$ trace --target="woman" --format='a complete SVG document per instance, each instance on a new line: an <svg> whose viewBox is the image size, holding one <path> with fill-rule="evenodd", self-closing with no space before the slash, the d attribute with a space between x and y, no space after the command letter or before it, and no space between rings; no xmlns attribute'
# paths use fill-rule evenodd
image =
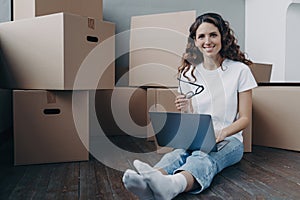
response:
<svg viewBox="0 0 300 200"><path fill-rule="evenodd" d="M126 188L137 195L141 199L157 199L166 200L171 199L183 192L189 192L195 194L199 193L208 187L211 183L215 175L225 168L234 164L240 161L243 155L243 145L242 130L246 128L250 121L252 106L252 89L257 86L254 78L248 66L252 64L250 60L246 58L244 53L240 51L240 48L228 22L223 20L221 16L215 13L206 13L196 18L195 22L191 25L189 38L182 64L178 69L179 80L180 80L179 90L182 94L176 97L175 104L177 108L183 112L200 113L211 114L216 134L216 141L219 142L225 139L230 142L221 150L217 152L206 153L199 151L188 151L181 149L177 149L164 155L160 161L153 167L145 163L138 160L133 161L137 172L129 169L124 173L123 181ZM198 94L195 89L195 85L204 85L204 91ZM194 91L192 95L187 95L190 91Z"/></svg>

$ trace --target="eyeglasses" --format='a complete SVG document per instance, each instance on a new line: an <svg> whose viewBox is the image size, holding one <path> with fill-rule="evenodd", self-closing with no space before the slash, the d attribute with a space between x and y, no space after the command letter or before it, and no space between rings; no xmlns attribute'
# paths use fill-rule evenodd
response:
<svg viewBox="0 0 300 200"><path fill-rule="evenodd" d="M183 96L184 94L186 98L189 99L196 95L200 94L202 91L203 93L204 87L205 86L197 84L192 82L183 80L179 78L176 79L179 81L179 86L180 92ZM185 83L190 84L197 87L195 91L190 91L186 93L183 93L182 90L181 86L181 82Z"/></svg>

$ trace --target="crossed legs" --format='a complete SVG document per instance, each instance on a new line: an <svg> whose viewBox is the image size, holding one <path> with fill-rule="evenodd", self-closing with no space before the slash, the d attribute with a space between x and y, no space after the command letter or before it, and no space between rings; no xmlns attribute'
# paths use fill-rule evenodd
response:
<svg viewBox="0 0 300 200"><path fill-rule="evenodd" d="M145 163L138 160L135 160L133 164L137 171L131 170L129 169L125 171L123 178L123 182L126 189L134 193L141 199L149 200L153 199L158 200L166 200L171 199L183 192L189 191L199 186L196 182L193 176L189 173L185 171L182 171L173 175L167 175L163 170L159 170L152 167Z"/></svg>

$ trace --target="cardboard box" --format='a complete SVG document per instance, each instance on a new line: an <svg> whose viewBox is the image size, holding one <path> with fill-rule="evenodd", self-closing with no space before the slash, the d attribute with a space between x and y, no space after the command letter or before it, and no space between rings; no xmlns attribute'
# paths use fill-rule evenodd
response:
<svg viewBox="0 0 300 200"><path fill-rule="evenodd" d="M243 140L244 148L244 152L252 152L252 120L251 120L247 128L243 130Z"/></svg>
<svg viewBox="0 0 300 200"><path fill-rule="evenodd" d="M88 146L89 148L88 138L89 134L88 91L56 91L34 90L13 90L13 104L14 122L13 126L14 132L14 161L15 165L50 163L88 160L89 156ZM76 110L76 114L72 109L72 101ZM74 114L78 117L75 121Z"/></svg>
<svg viewBox="0 0 300 200"><path fill-rule="evenodd" d="M12 128L12 93L10 90L6 90L0 89L0 127L0 134L5 131L13 129Z"/></svg>
<svg viewBox="0 0 300 200"><path fill-rule="evenodd" d="M163 111L172 112L179 112L175 106L174 102L176 97L179 93L177 92L177 88L148 88L147 91L147 107L149 111L156 111L165 112ZM157 153L162 154L172 151L173 148L167 147L162 147L158 145L154 136L155 134L152 126L150 121L150 117L148 113L147 118L147 120L150 125L147 129L147 134L149 142L150 141L154 141L157 147Z"/></svg>
<svg viewBox="0 0 300 200"><path fill-rule="evenodd" d="M10 22L0 24L0 42L6 63L5 68L0 68L0 85L9 89L36 89L59 90L80 90L100 88L103 89L110 89L114 87L115 67L114 69L115 43L114 37L115 29L115 25L111 23L71 14L67 13L58 13L50 15ZM79 80L75 86L73 86L76 76Z"/></svg>
<svg viewBox="0 0 300 200"><path fill-rule="evenodd" d="M178 68L181 64L181 60L182 56L185 51L188 39L190 25L194 22L196 15L196 11L185 11L181 12L178 12L138 16L131 17L130 47L129 76L129 86L156 86L177 87L178 83L176 78Z"/></svg>
<svg viewBox="0 0 300 200"><path fill-rule="evenodd" d="M164 112L164 111L171 112L179 112L175 106L175 99L179 94L177 90L177 88L148 88L147 91L147 110L151 111L155 111ZM148 133L148 137L151 137L155 135L151 126L149 126ZM147 121L150 122L149 114L147 114Z"/></svg>
<svg viewBox="0 0 300 200"><path fill-rule="evenodd" d="M27 1L21 0L13 0L13 10L14 20L17 20L27 18L31 18L44 15L47 15L60 12L67 12L75 14L82 16L90 17L102 20L103 16L103 4L102 0L25 0Z"/></svg>
<svg viewBox="0 0 300 200"><path fill-rule="evenodd" d="M250 66L250 68L255 79L257 83L269 83L271 78L272 66L272 64L254 63Z"/></svg>
<svg viewBox="0 0 300 200"><path fill-rule="evenodd" d="M253 144L290 150L300 151L300 136L299 132L300 128L299 120L300 116L300 109L299 105L300 99L300 87L299 83L298 86L263 86L253 89Z"/></svg>
<svg viewBox="0 0 300 200"><path fill-rule="evenodd" d="M91 135L97 135L102 130L99 130L100 126L105 135L109 136L118 135L130 135L135 137L146 138L147 134L147 94L146 90L141 88L125 87L117 87L113 89L107 89L92 91L90 91L90 97L91 131Z"/></svg>
<svg viewBox="0 0 300 200"><path fill-rule="evenodd" d="M175 106L174 102L176 96L180 94L177 92L177 88L161 89L163 88L153 88L147 90L147 104L148 110L157 111L161 111L161 112L165 111L172 112L179 112ZM243 131L244 147L244 152L251 152L252 150L252 122L250 122L249 126ZM155 134L151 125L148 128L147 134L150 139L148 140L155 140L155 137L153 137ZM158 153L165 153L171 150L171 148L163 147L163 148L158 146ZM148 121L150 121L149 116L148 117Z"/></svg>

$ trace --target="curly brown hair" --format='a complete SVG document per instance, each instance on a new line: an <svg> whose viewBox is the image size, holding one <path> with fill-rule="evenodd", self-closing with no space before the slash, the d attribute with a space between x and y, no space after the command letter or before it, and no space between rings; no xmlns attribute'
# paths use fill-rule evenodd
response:
<svg viewBox="0 0 300 200"><path fill-rule="evenodd" d="M199 49L195 45L196 32L199 26L204 22L211 23L217 27L221 35L221 40L222 48L219 53L222 58L227 58L235 61L239 61L249 66L252 64L252 61L246 58L245 54L240 50L240 46L237 43L237 39L235 38L233 30L229 27L229 22L224 20L219 14L213 13L205 13L205 14L198 16L195 21L190 27L189 31L190 33L188 39L188 41L185 52L182 57L182 64L178 68L178 77L183 72L183 76L190 80L186 75L186 72L190 70L191 67L193 67L192 72L192 76L196 81L196 77L194 75L195 66L202 62L203 58L202 54Z"/></svg>

